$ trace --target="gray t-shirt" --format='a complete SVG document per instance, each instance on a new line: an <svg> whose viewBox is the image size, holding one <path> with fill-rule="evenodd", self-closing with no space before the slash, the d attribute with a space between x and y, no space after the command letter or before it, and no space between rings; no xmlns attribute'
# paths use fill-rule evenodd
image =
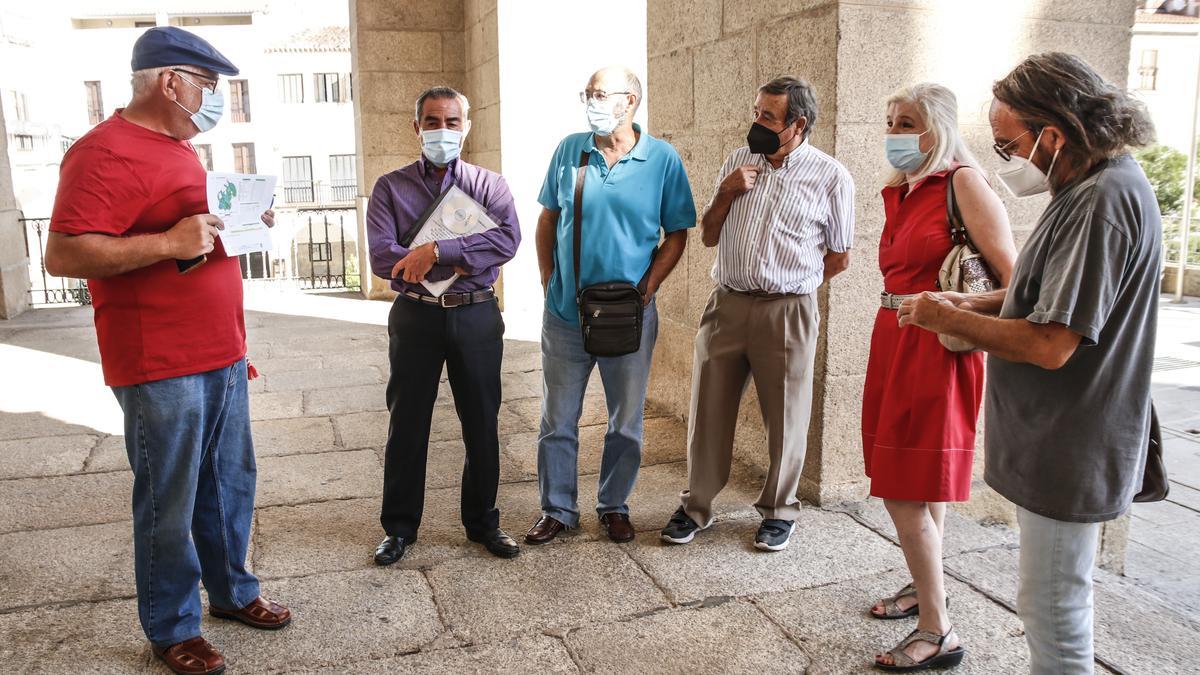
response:
<svg viewBox="0 0 1200 675"><path fill-rule="evenodd" d="M1017 260L1000 318L1022 318L1038 324L1061 323L1082 337L1079 348L1059 371L992 357L988 358L985 481L1005 498L1034 513L1062 521L1097 522L1112 519L1126 511L1140 486L1148 446L1151 381L1161 266L1162 223L1154 193L1139 165L1127 154L1111 160L1054 196Z"/></svg>

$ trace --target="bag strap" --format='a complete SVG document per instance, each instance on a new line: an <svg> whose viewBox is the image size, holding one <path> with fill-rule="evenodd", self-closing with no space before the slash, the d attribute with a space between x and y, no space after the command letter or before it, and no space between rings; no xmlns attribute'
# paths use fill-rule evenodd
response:
<svg viewBox="0 0 1200 675"><path fill-rule="evenodd" d="M590 155L587 150L582 150L580 156L575 185L573 211L574 216L573 233L573 248L574 276L576 295L581 291L580 282L581 231L583 216L583 192L587 167L590 162ZM658 250L657 246L651 254L651 265L650 265L636 287L645 295L651 269Z"/></svg>
<svg viewBox="0 0 1200 675"><path fill-rule="evenodd" d="M575 290L577 297L580 290L581 233L583 210L583 191L587 167L589 163L590 156L587 150L581 150L575 186L573 210L574 214L573 231L573 253Z"/></svg>
<svg viewBox="0 0 1200 675"><path fill-rule="evenodd" d="M953 180L957 171L964 167L960 165L951 169L947 177L947 219L952 243L956 245L970 244L967 230L957 203Z"/></svg>

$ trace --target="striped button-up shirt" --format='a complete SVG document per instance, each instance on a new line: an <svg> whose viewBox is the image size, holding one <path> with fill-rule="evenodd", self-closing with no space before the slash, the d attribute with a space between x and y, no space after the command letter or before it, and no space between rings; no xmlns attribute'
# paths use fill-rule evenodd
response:
<svg viewBox="0 0 1200 675"><path fill-rule="evenodd" d="M749 164L762 167L753 189L734 200L721 232L712 276L717 283L736 291L790 294L807 294L815 291L823 281L825 251L845 252L849 250L853 241L854 187L852 178L844 166L806 141L786 156L780 168L773 168L762 155L754 154L746 147L736 150L727 158L717 179L717 186L737 168Z"/></svg>

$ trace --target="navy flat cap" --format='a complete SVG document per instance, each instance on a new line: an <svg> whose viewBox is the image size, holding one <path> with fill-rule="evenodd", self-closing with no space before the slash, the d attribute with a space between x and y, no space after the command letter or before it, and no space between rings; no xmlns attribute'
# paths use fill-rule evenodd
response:
<svg viewBox="0 0 1200 675"><path fill-rule="evenodd" d="M191 32L171 26L149 28L134 44L131 65L133 71L154 68L188 65L204 68L220 74L232 76L239 73L238 68L208 42Z"/></svg>

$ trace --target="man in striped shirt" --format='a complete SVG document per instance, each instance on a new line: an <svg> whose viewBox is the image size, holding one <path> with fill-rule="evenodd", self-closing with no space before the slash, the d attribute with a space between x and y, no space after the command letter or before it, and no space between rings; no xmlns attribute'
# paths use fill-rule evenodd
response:
<svg viewBox="0 0 1200 675"><path fill-rule="evenodd" d="M760 87L754 106L755 121L747 137L748 146L735 150L725 162L717 181L717 191L702 216L701 229L704 245L719 247L712 275L717 284L708 301L696 339L688 440L689 487L681 493L682 504L661 533L666 542L684 544L712 523L712 501L728 481L739 403L751 375L754 379L767 432L770 466L763 489L755 505L763 518L754 545L761 550L776 551L786 548L800 511L797 493L805 456L811 405L813 364L820 320L815 292L821 284L847 268L853 235L853 180L844 166L806 141L818 114L810 84L791 77L781 77Z"/></svg>

